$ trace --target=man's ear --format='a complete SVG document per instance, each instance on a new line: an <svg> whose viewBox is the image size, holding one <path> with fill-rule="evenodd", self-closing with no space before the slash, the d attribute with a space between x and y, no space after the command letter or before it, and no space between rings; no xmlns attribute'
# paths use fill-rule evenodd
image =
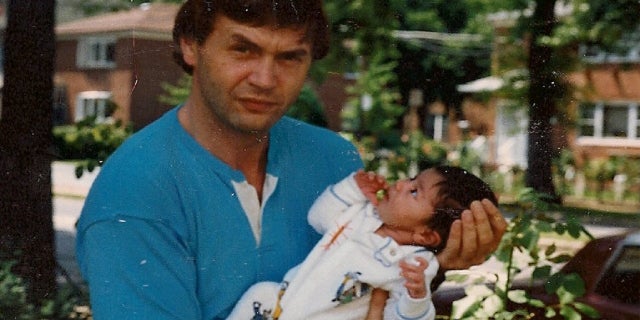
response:
<svg viewBox="0 0 640 320"><path fill-rule="evenodd" d="M195 40L191 39L181 38L180 41L180 47L182 54L184 62L193 67L196 63L197 57L197 45Z"/></svg>
<svg viewBox="0 0 640 320"><path fill-rule="evenodd" d="M427 228L427 229L421 231L417 231L412 234L412 238L413 242L422 246L434 247L439 245L442 241L441 237L439 233L433 230Z"/></svg>

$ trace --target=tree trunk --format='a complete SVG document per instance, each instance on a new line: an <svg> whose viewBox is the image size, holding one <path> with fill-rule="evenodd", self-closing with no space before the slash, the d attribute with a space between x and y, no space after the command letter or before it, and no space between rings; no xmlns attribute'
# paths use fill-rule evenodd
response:
<svg viewBox="0 0 640 320"><path fill-rule="evenodd" d="M553 154L551 137L552 133L551 119L556 112L554 90L558 82L553 72L551 60L552 54L552 48L538 44L541 37L551 34L555 25L555 14L554 9L556 0L538 0L532 19L532 30L528 64L530 74L529 105L528 152L528 167L526 177L526 185L537 191L548 195L557 200L555 189L553 184L551 167Z"/></svg>
<svg viewBox="0 0 640 320"><path fill-rule="evenodd" d="M52 108L53 76L55 60L54 10L55 0L9 0L8 5L8 19L5 40L4 84L0 120L0 252L2 259L15 258L18 263L13 270L25 279L29 287L30 301L38 302L45 298L51 298L56 289L54 235L52 218L51 167L52 151Z"/></svg>

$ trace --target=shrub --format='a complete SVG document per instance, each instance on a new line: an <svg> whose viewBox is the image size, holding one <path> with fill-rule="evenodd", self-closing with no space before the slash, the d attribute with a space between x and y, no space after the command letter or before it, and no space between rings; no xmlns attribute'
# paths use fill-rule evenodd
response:
<svg viewBox="0 0 640 320"><path fill-rule="evenodd" d="M72 286L65 286L59 289L57 293L53 299L43 301L39 306L28 301L27 296L27 284L23 279L12 272L12 268L16 263L12 261L0 261L0 319L25 320L47 319L52 320L75 319L89 319L90 313L77 306L82 304L86 299L78 289Z"/></svg>
<svg viewBox="0 0 640 320"><path fill-rule="evenodd" d="M101 165L107 158L119 146L132 134L132 127L129 125L124 125L120 120L113 123L96 123L95 118L91 117L73 125L61 126L53 128L54 144L58 157L62 160L79 160L76 170L76 176L79 178L85 170L91 172L97 166Z"/></svg>
<svg viewBox="0 0 640 320"><path fill-rule="evenodd" d="M294 104L289 109L287 113L288 116L295 118L308 123L323 127L327 127L328 123L321 103L317 96L309 85L305 85L302 89L298 98Z"/></svg>

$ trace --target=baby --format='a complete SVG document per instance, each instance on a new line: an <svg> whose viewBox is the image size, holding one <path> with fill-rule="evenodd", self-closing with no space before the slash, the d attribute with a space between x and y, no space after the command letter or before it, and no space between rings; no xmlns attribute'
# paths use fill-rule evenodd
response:
<svg viewBox="0 0 640 320"><path fill-rule="evenodd" d="M380 288L390 293L384 311L384 319L433 319L435 315L429 285L439 267L434 253L444 248L451 224L475 200L489 199L497 206L497 200L489 186L477 177L458 167L440 166L423 171L413 179L402 180L389 187L384 178L373 173L358 171L323 192L309 211L308 222L323 236L304 261L286 274L282 283L264 282L253 285L243 296L227 319L364 319L369 309L370 293L373 288Z"/></svg>

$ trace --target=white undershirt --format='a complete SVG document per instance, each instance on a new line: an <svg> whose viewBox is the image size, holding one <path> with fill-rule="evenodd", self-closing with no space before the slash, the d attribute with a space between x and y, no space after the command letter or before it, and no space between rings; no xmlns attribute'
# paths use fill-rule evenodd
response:
<svg viewBox="0 0 640 320"><path fill-rule="evenodd" d="M263 187L263 199L261 203L260 202L255 188L246 181L241 182L231 181L243 209L246 215L254 235L257 245L260 245L261 235L261 223L264 207L267 201L274 191L277 184L278 178L267 173L266 176Z"/></svg>

